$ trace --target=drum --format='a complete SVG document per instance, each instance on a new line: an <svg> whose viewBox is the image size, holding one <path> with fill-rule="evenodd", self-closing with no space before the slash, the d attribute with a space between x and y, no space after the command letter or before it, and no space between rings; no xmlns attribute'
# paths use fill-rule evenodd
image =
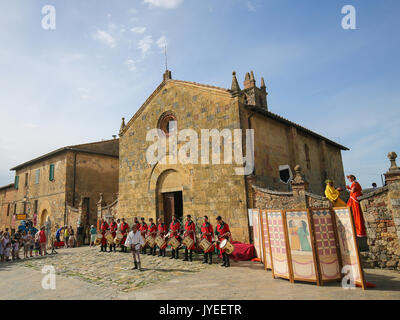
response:
<svg viewBox="0 0 400 320"><path fill-rule="evenodd" d="M199 246L205 253L211 251L210 249L214 245L210 242L205 238L204 238L200 241Z"/></svg>
<svg viewBox="0 0 400 320"><path fill-rule="evenodd" d="M167 245L166 242L164 238L160 236L157 236L155 241L157 245L160 249L164 249L166 246Z"/></svg>
<svg viewBox="0 0 400 320"><path fill-rule="evenodd" d="M225 239L221 241L220 246L221 249L226 250L224 251L228 254L232 254L234 250L234 246L226 239Z"/></svg>
<svg viewBox="0 0 400 320"><path fill-rule="evenodd" d="M155 238L151 236L148 236L146 239L145 243L150 247L153 248L155 244Z"/></svg>
<svg viewBox="0 0 400 320"><path fill-rule="evenodd" d="M185 247L189 249L190 248L191 248L194 243L194 241L190 236L186 236L183 240L182 243Z"/></svg>
<svg viewBox="0 0 400 320"><path fill-rule="evenodd" d="M173 237L169 239L168 244L170 246L174 249L176 249L180 246L180 242L174 237Z"/></svg>
<svg viewBox="0 0 400 320"><path fill-rule="evenodd" d="M95 243L95 245L99 245L101 242L101 238L96 238Z"/></svg>
<svg viewBox="0 0 400 320"><path fill-rule="evenodd" d="M110 232L108 232L107 234L106 232L105 238L107 239L107 243L110 245L114 244L114 238Z"/></svg>
<svg viewBox="0 0 400 320"><path fill-rule="evenodd" d="M117 231L116 236L117 239L121 240L123 237L123 233L122 235L121 231Z"/></svg>
<svg viewBox="0 0 400 320"><path fill-rule="evenodd" d="M96 235L96 239L100 239L100 242L102 238L102 234L101 233L97 233Z"/></svg>

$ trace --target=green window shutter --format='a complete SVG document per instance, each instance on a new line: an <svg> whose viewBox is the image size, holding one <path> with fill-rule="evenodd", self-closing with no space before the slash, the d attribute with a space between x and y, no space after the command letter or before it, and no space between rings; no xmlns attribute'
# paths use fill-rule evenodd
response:
<svg viewBox="0 0 400 320"><path fill-rule="evenodd" d="M40 170L41 169L37 169L36 172L35 183L38 184L39 184Z"/></svg>
<svg viewBox="0 0 400 320"><path fill-rule="evenodd" d="M15 189L18 189L19 187L19 176L15 176Z"/></svg>
<svg viewBox="0 0 400 320"><path fill-rule="evenodd" d="M54 164L50 164L50 167L49 180L52 181L54 180Z"/></svg>

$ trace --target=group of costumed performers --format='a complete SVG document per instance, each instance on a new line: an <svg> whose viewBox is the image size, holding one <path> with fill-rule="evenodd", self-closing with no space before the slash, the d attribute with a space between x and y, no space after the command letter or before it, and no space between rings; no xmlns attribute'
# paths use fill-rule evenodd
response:
<svg viewBox="0 0 400 320"><path fill-rule="evenodd" d="M366 237L366 231L365 224L361 207L359 199L362 195L362 190L361 186L357 181L355 175L348 175L347 178L351 184L346 186L350 193L349 199L347 203L347 207L350 207L353 215L356 232L358 238L362 238ZM344 190L341 188L334 188L333 181L328 179L326 182L325 196L331 201L333 207L345 207L346 203L340 199L340 192Z"/></svg>
<svg viewBox="0 0 400 320"><path fill-rule="evenodd" d="M156 250L159 249L158 257L166 257L166 250L167 246L171 246L171 259L179 259L179 251L182 246L185 249L183 261L193 262L193 252L198 244L203 241L206 245L200 246L203 250L204 254L203 264L212 264L212 255L216 248L222 257L223 262L220 266L229 267L230 265L229 255L225 249L220 247L221 242L232 241L230 230L228 225L219 215L216 220L217 224L214 232L213 227L209 221L207 216L204 216L198 237L196 237L196 223L192 220L191 215L187 215L183 229L181 232L181 224L177 216L172 216L172 220L169 227L159 218L156 225L151 217L148 225L142 217L140 224L137 218L135 218L130 231L128 224L123 217L118 225L111 216L108 222L101 218L99 240L102 252L106 252L109 244L109 252L116 251L116 246L121 247L121 252L127 252L128 247L131 249L135 266L132 268L141 270L140 253L145 255L149 246L149 251L148 255L156 256ZM115 241L118 237L119 241Z"/></svg>

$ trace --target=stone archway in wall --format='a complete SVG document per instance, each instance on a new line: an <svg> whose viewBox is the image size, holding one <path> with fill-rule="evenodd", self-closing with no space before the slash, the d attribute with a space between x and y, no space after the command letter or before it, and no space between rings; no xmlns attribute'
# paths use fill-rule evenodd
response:
<svg viewBox="0 0 400 320"><path fill-rule="evenodd" d="M149 183L148 187L149 193L153 195L155 216L157 218L162 218L165 223L169 223L173 213L174 214L179 216L183 215L184 207L184 197L189 195L191 192L191 186L192 182L190 172L190 168L177 165L163 165L158 163L154 165L149 178Z"/></svg>
<svg viewBox="0 0 400 320"><path fill-rule="evenodd" d="M39 221L39 225L40 227L45 225L46 222L49 217L50 219L49 211L48 213L47 209L45 209L40 212Z"/></svg>

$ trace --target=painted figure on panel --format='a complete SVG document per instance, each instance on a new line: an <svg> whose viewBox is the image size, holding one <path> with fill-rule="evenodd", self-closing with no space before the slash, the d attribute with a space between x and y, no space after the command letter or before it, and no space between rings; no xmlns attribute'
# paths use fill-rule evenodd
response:
<svg viewBox="0 0 400 320"><path fill-rule="evenodd" d="M290 243L292 251L293 250L300 250L300 241L299 236L297 232L298 231L298 227L294 225L294 221L290 219L289 224Z"/></svg>
<svg viewBox="0 0 400 320"><path fill-rule="evenodd" d="M298 226L299 224L298 230L297 232L300 240L301 248L302 251L312 251L309 238L309 233L307 229L307 224L305 221L301 220L302 221L298 221Z"/></svg>

